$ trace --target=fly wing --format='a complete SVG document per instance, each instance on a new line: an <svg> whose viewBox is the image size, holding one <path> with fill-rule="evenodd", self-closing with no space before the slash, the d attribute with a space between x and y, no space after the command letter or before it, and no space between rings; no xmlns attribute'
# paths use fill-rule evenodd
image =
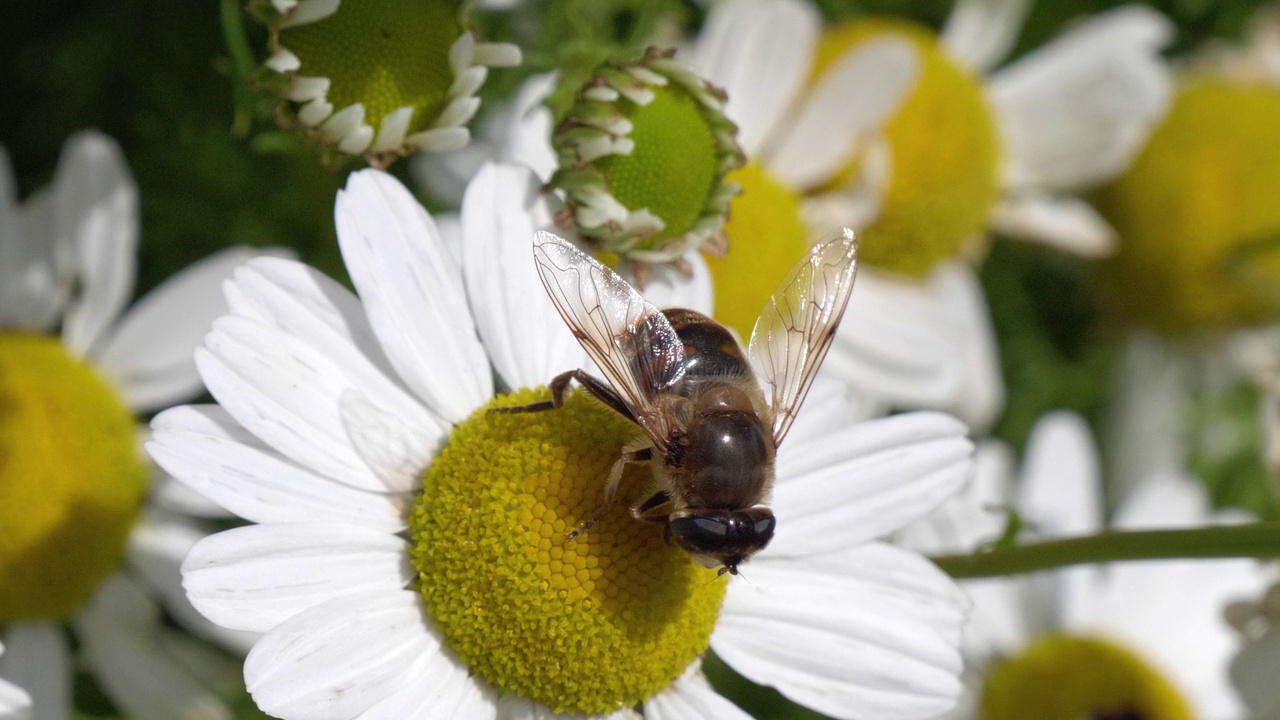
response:
<svg viewBox="0 0 1280 720"><path fill-rule="evenodd" d="M848 303L855 275L857 242L852 231L844 228L818 242L790 272L767 303L753 330L749 346L749 353L756 370L767 384L774 440L778 444L785 437L828 349Z"/></svg>
<svg viewBox="0 0 1280 720"><path fill-rule="evenodd" d="M565 240L549 232L538 231L534 239L534 259L544 287L560 314L582 346L597 364L613 388L631 408L633 414L659 447L665 448L668 432L664 415L654 408L654 399L680 380L685 371L683 345L664 314L613 271Z"/></svg>

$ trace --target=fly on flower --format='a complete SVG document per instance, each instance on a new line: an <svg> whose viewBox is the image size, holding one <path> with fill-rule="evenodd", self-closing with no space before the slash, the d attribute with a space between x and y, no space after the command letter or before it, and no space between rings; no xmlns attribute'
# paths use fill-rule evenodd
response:
<svg viewBox="0 0 1280 720"><path fill-rule="evenodd" d="M551 400L501 411L528 412L560 408L574 379L590 394L643 429L646 435L625 446L608 477L604 501L594 517L569 535L571 540L590 528L613 501L626 464L650 461L655 483L654 492L630 507L633 518L665 524L666 536L704 566L737 575L738 565L769 544L777 522L767 504L773 482L775 451L787 433L828 348L850 297L856 266L856 241L851 230L843 229L813 246L784 279L759 316L750 339L748 362L732 332L709 317L688 309L659 310L621 277L562 238L545 232L535 234L535 262L547 292L583 347L602 370L607 383L578 368L558 375L550 382Z"/></svg>

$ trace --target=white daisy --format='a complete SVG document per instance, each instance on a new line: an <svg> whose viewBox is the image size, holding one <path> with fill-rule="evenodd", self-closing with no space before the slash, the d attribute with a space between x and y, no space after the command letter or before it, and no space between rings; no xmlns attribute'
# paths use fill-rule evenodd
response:
<svg viewBox="0 0 1280 720"><path fill-rule="evenodd" d="M961 583L975 604L964 642L969 692L956 717L1027 718L1128 717L1191 717L1224 720L1241 716L1241 706L1227 679L1227 662L1238 641L1222 614L1230 601L1256 594L1264 581L1258 562L1250 559L1170 560L1079 566L1025 578L994 578ZM1103 524L1103 502L1096 454L1088 429L1078 416L1058 411L1045 416L1033 430L1016 490L1006 450L989 450L972 489L911 529L909 544L936 552L968 551L999 536L1004 522L999 509L1012 503L1026 525L1044 538L1091 535L1108 528L1126 530L1186 528L1244 520L1244 513L1213 511L1200 482L1173 473L1151 476L1122 501L1108 526Z"/></svg>
<svg viewBox="0 0 1280 720"><path fill-rule="evenodd" d="M245 641L199 618L180 592L178 565L192 535L203 534L187 520L166 514L162 503L138 517L147 493L149 467L139 449L136 416L194 396L202 387L190 355L211 320L226 310L217 289L232 268L254 254L245 248L231 248L182 271L127 308L133 289L138 228L137 192L117 145L105 136L87 131L68 140L51 186L18 204L6 159L0 154L0 393L6 398L6 421L0 431L6 461L0 474L0 522L6 539L0 547L0 634L8 650L0 662L0 674L30 694L30 718L70 718L72 657L61 621L72 617L83 667L93 673L118 708L141 718L169 718L198 707L228 712L212 693L209 677L173 660L215 653L209 648L175 650L151 594L176 618L196 621L192 629L224 642ZM0 707L13 695L6 683Z"/></svg>
<svg viewBox="0 0 1280 720"><path fill-rule="evenodd" d="M822 29L816 8L797 0L727 0L714 6L692 55L692 64L728 93L727 115L740 127L740 141L755 169L732 177L745 188L726 227L733 248L722 271L711 263L720 288L742 284L755 267L770 267L782 253L797 256L809 236L841 224L863 229L864 280L832 352L831 368L858 389L892 406L945 408L957 412L977 428L990 426L1003 407L1004 389L984 298L972 273L961 260L990 227L1019 236L1031 236L1090 256L1105 252L1113 241L1111 230L1087 204L1063 192L1102 182L1124 167L1165 105L1168 81L1155 53L1170 31L1164 19L1146 8L1128 8L1093 18L985 80L974 74L992 68L1014 43L1026 2L959 1L941 37L902 21L869 19ZM799 210L803 221L763 222L759 216L793 215Z"/></svg>
<svg viewBox="0 0 1280 720"><path fill-rule="evenodd" d="M487 407L520 405L546 395L543 388L494 397L496 389L540 387L560 371L584 366L585 356L547 298L529 258L531 236L552 217L529 170L492 164L482 169L465 195L461 220L460 267L443 243L434 221L395 180L375 170L355 173L335 204L338 237L358 298L305 265L275 259L250 262L226 286L231 314L219 319L196 357L202 376L219 405L178 407L155 418L149 451L173 475L252 523L198 542L184 566L186 589L197 608L225 627L265 633L245 662L246 683L262 710L284 718L520 717L633 717L639 702L648 718L745 717L702 678L699 658L709 647L744 676L832 717L927 717L948 708L958 691L960 606L951 581L921 557L875 540L935 506L964 480L972 447L955 419L927 412L848 426L836 396L813 398L780 454L773 506L781 524L774 542L742 568L750 582L702 569L662 539L660 526L634 522L620 501L588 532L567 545L563 537L596 507L602 479L635 428L599 404L575 393L560 411L532 414L488 413ZM645 475L627 473L621 493L630 498Z"/></svg>

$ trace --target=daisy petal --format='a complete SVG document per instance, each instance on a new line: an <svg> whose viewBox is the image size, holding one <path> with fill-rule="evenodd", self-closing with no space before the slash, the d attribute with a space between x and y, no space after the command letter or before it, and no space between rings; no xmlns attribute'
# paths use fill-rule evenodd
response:
<svg viewBox="0 0 1280 720"><path fill-rule="evenodd" d="M32 701L28 693L20 687L0 678L0 720L32 720ZM0 653L4 649L0 647Z"/></svg>
<svg viewBox="0 0 1280 720"><path fill-rule="evenodd" d="M1152 124L1165 112L1171 92L1169 73L1157 52L1172 39L1173 25L1155 10L1138 4L1102 12L990 77L990 92L1003 128L1008 158L1007 183L1015 188L1029 186L1071 190L1099 183L1120 173L1143 144Z"/></svg>
<svg viewBox="0 0 1280 720"><path fill-rule="evenodd" d="M197 527L180 516L149 511L130 533L128 552L128 566L152 588L168 614L182 626L196 635L211 640L241 653L247 653L257 639L256 634L227 629L209 621L192 605L183 586L181 564L194 545L209 534L204 529Z"/></svg>
<svg viewBox="0 0 1280 720"><path fill-rule="evenodd" d="M259 708L275 717L315 720L348 720L413 683L420 683L454 662L443 653L438 631L427 625L426 614L416 593L409 591L344 596L324 603L276 626L256 646L245 661L245 683ZM440 687L442 695L450 688Z"/></svg>
<svg viewBox="0 0 1280 720"><path fill-rule="evenodd" d="M1006 395L998 347L989 309L978 278L969 266L958 262L948 262L937 270L929 281L937 293L942 307L964 340L961 357L952 360L963 367L964 376L954 403L944 408L953 412L970 426L976 434L987 433L1003 411Z"/></svg>
<svg viewBox="0 0 1280 720"><path fill-rule="evenodd" d="M18 719L29 717L35 720L68 720L72 719L72 665L64 631L60 624L49 622L34 623L14 623L2 632L6 652L0 656L0 675L14 684L28 699L32 714L28 716L18 715Z"/></svg>
<svg viewBox="0 0 1280 720"><path fill-rule="evenodd" d="M754 157L805 84L821 23L818 10L809 4L793 0L744 0L739 2L714 4L708 16L691 64L705 77L727 92L726 114L738 127L738 140L748 156ZM767 64L755 62L761 58L769 58Z"/></svg>
<svg viewBox="0 0 1280 720"><path fill-rule="evenodd" d="M226 290L231 311L276 326L321 352L339 366L352 385L379 405L392 411L419 435L428 438L440 438L444 431L444 423L418 402L396 378L396 374L384 354L356 296L337 282L304 264L285 259L261 258L252 261L238 269Z"/></svg>
<svg viewBox="0 0 1280 720"><path fill-rule="evenodd" d="M1028 189L1007 193L998 202L992 217L993 227L1005 234L1038 242L1077 255L1090 258L1104 257L1114 252L1117 240L1115 231L1095 209L1084 201L1070 196L1058 195Z"/></svg>
<svg viewBox="0 0 1280 720"><path fill-rule="evenodd" d="M54 324L65 300L66 289L59 279L56 246L49 234L52 223L51 196L46 188L30 195L24 207L19 205L7 153L0 146L0 327L44 332Z"/></svg>
<svg viewBox="0 0 1280 720"><path fill-rule="evenodd" d="M919 555L880 543L872 543L849 552L809 558L803 563L754 560L749 570L750 581L731 584L710 647L739 673L757 683L775 687L788 698L835 718L925 718L951 708L959 694L961 661L957 648L965 603L953 582Z"/></svg>
<svg viewBox="0 0 1280 720"><path fill-rule="evenodd" d="M1100 494L1100 474L1097 454L1088 426L1079 415L1065 411L1047 413L1034 425L1028 440L1017 505L1024 518L1041 534L1048 537L1059 537L1092 534L1101 530L1103 519L1103 506Z"/></svg>
<svg viewBox="0 0 1280 720"><path fill-rule="evenodd" d="M193 351L200 343L215 318L226 312L221 286L235 268L259 252L245 247L232 247L205 259L171 277L128 310L119 323L103 340L95 364L123 393L130 407L137 412L147 412L199 394L203 388L193 360Z"/></svg>
<svg viewBox="0 0 1280 720"><path fill-rule="evenodd" d="M960 390L964 369L954 358L961 356L964 339L952 324L935 291L918 283L861 268L847 311L824 363L824 370L840 378L862 393L901 407L948 407Z"/></svg>
<svg viewBox="0 0 1280 720"><path fill-rule="evenodd" d="M714 690L701 671L701 661L692 664L680 679L657 695L647 701L644 708L646 720L750 720L751 716Z"/></svg>
<svg viewBox="0 0 1280 720"><path fill-rule="evenodd" d="M132 292L135 278L135 260L138 235L138 201L137 192L119 146L105 135L91 131L80 133L67 141L54 178L55 242L67 249L73 259L74 274L80 285L80 292L68 308L63 320L63 342L74 352L87 356L125 306Z"/></svg>
<svg viewBox="0 0 1280 720"><path fill-rule="evenodd" d="M183 657L197 647L186 643L181 656L164 644L159 610L135 584L118 575L106 582L76 622L78 635L82 641L82 651L93 665L95 676L115 705L129 716L143 718L230 717L233 711L220 701L210 688L217 685L201 678L189 663L207 668L222 664L223 684L234 677L234 664L221 657L210 647L201 647L203 657Z"/></svg>
<svg viewBox="0 0 1280 720"><path fill-rule="evenodd" d="M585 354L548 297L535 268L532 247L534 231L551 226L551 214L540 192L540 181L526 168L504 164L485 164L468 187L462 204L463 272L477 328L495 369L510 389L543 385L558 373L585 366Z"/></svg>
<svg viewBox="0 0 1280 720"><path fill-rule="evenodd" d="M1029 0L958 0L953 6L941 32L941 41L953 57L959 60L975 72L984 73L999 64L1008 54L1016 42L1031 4Z"/></svg>
<svg viewBox="0 0 1280 720"><path fill-rule="evenodd" d="M333 598L359 594L394 594L409 584L414 574L408 563L404 539L358 526L330 523L295 523L245 526L204 538L193 547L182 565L183 585L193 605L210 620L226 627L263 633L296 615Z"/></svg>
<svg viewBox="0 0 1280 720"><path fill-rule="evenodd" d="M1246 644L1230 664L1230 677L1249 710L1248 717L1261 718L1280 716L1280 686L1275 679L1275 668L1280 666L1280 629L1272 629L1260 638Z"/></svg>
<svg viewBox="0 0 1280 720"><path fill-rule="evenodd" d="M353 524L393 533L404 527L401 510L394 496L362 491L320 476L278 455L237 423L218 405L178 407L164 412L153 420L153 438L147 448L153 459L174 477L244 519L260 523L282 523L316 521Z"/></svg>
<svg viewBox="0 0 1280 720"><path fill-rule="evenodd" d="M784 134L774 137L765 151L770 169L778 178L796 187L807 188L827 180L847 163L857 143L870 137L907 97L916 80L919 63L916 52L906 40L894 37L884 37L865 41L846 54L824 73L792 120L783 124Z"/></svg>
<svg viewBox="0 0 1280 720"><path fill-rule="evenodd" d="M377 720L405 718L460 718L486 720L502 716L498 707L499 701L494 690L477 678L469 677L469 670L450 655L447 649L442 651L451 662L440 662L438 658L428 657L415 661L420 669L412 676L416 679L404 688L374 705L358 716L356 720Z"/></svg>
<svg viewBox="0 0 1280 720"><path fill-rule="evenodd" d="M341 406L342 395L354 387L325 353L305 345L291 334L241 316L224 316L216 321L203 346L197 350L196 361L208 390L242 426L291 459L338 481L366 490L386 490L383 480L363 461L349 437Z"/></svg>
<svg viewBox="0 0 1280 720"><path fill-rule="evenodd" d="M972 471L973 444L966 436L967 428L952 417L938 413L916 412L853 425L827 436L784 447L779 454L773 506L779 529L765 555L798 557L852 547L887 534L928 513L959 489Z"/></svg>
<svg viewBox="0 0 1280 720"><path fill-rule="evenodd" d="M346 266L366 310L366 314L391 363L409 387L449 422L460 422L492 395L492 373L466 303L461 275L445 249L431 217L394 178L374 169L353 173L345 189L339 193L335 213L338 236Z"/></svg>

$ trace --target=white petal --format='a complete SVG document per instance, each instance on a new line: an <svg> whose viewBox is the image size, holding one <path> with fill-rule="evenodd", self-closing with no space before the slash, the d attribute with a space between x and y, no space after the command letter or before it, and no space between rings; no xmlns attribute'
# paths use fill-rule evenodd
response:
<svg viewBox="0 0 1280 720"><path fill-rule="evenodd" d="M183 627L195 634L242 654L247 653L257 638L255 634L226 629L211 622L201 615L191 603L184 588L180 567L187 554L196 543L208 535L207 531L180 517L149 510L129 534L128 561L131 571L144 580L163 604L167 613Z"/></svg>
<svg viewBox="0 0 1280 720"><path fill-rule="evenodd" d="M217 698L214 684L205 676L220 663L223 684L234 677L234 666L209 647L200 648L185 642L183 654L174 653L165 643L158 609L135 584L118 574L103 586L75 623L84 652L99 682L115 705L130 716L145 720L186 717L232 718L232 711Z"/></svg>
<svg viewBox="0 0 1280 720"><path fill-rule="evenodd" d="M297 523L245 526L204 538L193 547L182 566L183 584L193 605L210 620L226 627L263 633L296 615L331 599L356 594L393 594L408 585L415 575L409 565L405 540L395 536L357 526L328 523Z"/></svg>
<svg viewBox="0 0 1280 720"><path fill-rule="evenodd" d="M0 146L0 327L45 332L54 324L65 300L67 289L59 276L57 247L53 238L51 197L48 189L41 189L31 195L24 206L19 206L7 154Z"/></svg>
<svg viewBox="0 0 1280 720"><path fill-rule="evenodd" d="M293 4L291 11L280 20L278 27L282 29L299 25L316 22L334 13L338 10L341 0L299 0Z"/></svg>
<svg viewBox="0 0 1280 720"><path fill-rule="evenodd" d="M153 420L153 438L147 449L155 461L176 478L246 520L264 523L319 521L356 524L386 532L395 532L404 527L401 507L395 496L362 491L320 476L281 457L235 422L219 406L185 406L166 411Z"/></svg>
<svg viewBox="0 0 1280 720"><path fill-rule="evenodd" d="M403 144L407 129L412 119L413 113L413 108L408 106L400 108L386 115L382 121L374 143L370 148L370 152L376 153L389 151L397 149Z"/></svg>
<svg viewBox="0 0 1280 720"><path fill-rule="evenodd" d="M445 423L423 406L399 381L365 316L359 300L347 289L318 271L301 263L275 259L258 259L240 268L226 289L231 311L273 325L322 353L339 367L351 385L377 405L392 412L421 438L425 447L434 448L446 430Z"/></svg>
<svg viewBox="0 0 1280 720"><path fill-rule="evenodd" d="M1151 127L1165 111L1171 91L1169 73L1157 53L1173 36L1171 23L1152 8L1133 4L1098 14L991 77L990 90L1006 141L1008 184L1014 187L1033 186L1072 190L1104 181L1123 171L1144 142Z"/></svg>
<svg viewBox="0 0 1280 720"><path fill-rule="evenodd" d="M449 718L489 720L500 716L497 693L479 678L470 676L468 668L452 657L445 648L443 652L451 662L441 662L431 657L415 660L417 672L413 680L401 690L380 701L358 716L356 720L397 720L401 718Z"/></svg>
<svg viewBox="0 0 1280 720"><path fill-rule="evenodd" d="M532 247L534 231L551 227L551 214L540 192L540 183L530 170L513 165L485 164L468 187L462 207L463 243L463 273L478 331L495 369L510 389L543 385L558 373L586 366L585 354L548 297L535 268Z"/></svg>
<svg viewBox="0 0 1280 720"><path fill-rule="evenodd" d="M32 716L32 703L29 694L17 685L0 678L0 720L30 720Z"/></svg>
<svg viewBox="0 0 1280 720"><path fill-rule="evenodd" d="M960 692L960 657L957 649L965 603L952 581L920 556L878 542L848 552L808 558L803 562L755 559L746 571L750 582L735 581L731 586L711 642L712 649L737 671L758 684L773 686L794 701L836 718L924 718L951 708Z"/></svg>
<svg viewBox="0 0 1280 720"><path fill-rule="evenodd" d="M821 22L817 9L809 4L793 0L740 0L714 4L703 28L691 63L704 77L727 92L726 115L739 127L738 140L749 157L754 157L805 85Z"/></svg>
<svg viewBox="0 0 1280 720"><path fill-rule="evenodd" d="M136 189L119 146L111 138L88 130L72 137L65 146L54 178L55 242L69 249L74 263L73 272L79 283L79 293L69 307L63 321L64 343L75 352L84 355L91 355L95 344L124 308L133 291L138 233L138 201Z"/></svg>
<svg viewBox="0 0 1280 720"><path fill-rule="evenodd" d="M1088 426L1080 416L1066 411L1056 411L1044 415L1034 426L1029 437L1017 505L1025 520L1044 536L1057 537L1092 534L1102 529L1103 511L1097 453Z"/></svg>
<svg viewBox="0 0 1280 720"><path fill-rule="evenodd" d="M941 301L941 305L964 340L961 357L952 359L962 366L964 377L954 404L943 408L952 411L979 435L988 432L1004 410L1006 395L999 351L987 303L977 276L968 266L958 262L949 262L937 269L930 280Z"/></svg>
<svg viewBox="0 0 1280 720"><path fill-rule="evenodd" d="M948 407L959 393L965 369L953 359L961 355L965 339L951 321L934 290L917 282L861 268L850 303L824 364L824 371L842 379L861 393L885 400L888 404L905 407Z"/></svg>
<svg viewBox="0 0 1280 720"><path fill-rule="evenodd" d="M454 662L442 652L441 639L435 629L429 625L418 595L410 590L340 597L292 618L268 632L249 655L245 664L246 685L258 706L266 713L285 719L348 720L414 683L421 683ZM454 683L446 682L437 692L446 694Z"/></svg>
<svg viewBox="0 0 1280 720"><path fill-rule="evenodd" d="M0 658L0 676L14 683L29 698L30 714L16 716L33 720L68 720L72 719L72 664L65 634L61 625L51 622L17 623L9 626L3 633L5 652Z"/></svg>
<svg viewBox="0 0 1280 720"><path fill-rule="evenodd" d="M138 412L147 412L199 394L203 388L193 360L193 352L208 331L213 320L227 310L220 287L234 268L260 252L246 247L232 247L210 256L172 276L129 309L114 329L104 339L95 363L123 392L131 408Z"/></svg>
<svg viewBox="0 0 1280 720"><path fill-rule="evenodd" d="M1132 334L1126 341L1117 367L1105 424L1103 457L1107 459L1108 499L1115 505L1141 482L1154 475L1180 473L1187 463L1186 420L1193 378L1190 360L1170 344L1148 332L1140 331Z"/></svg>
<svg viewBox="0 0 1280 720"><path fill-rule="evenodd" d="M701 661L693 663L676 682L645 702L644 714L645 720L750 720L751 716L714 690L701 671Z"/></svg>
<svg viewBox="0 0 1280 720"><path fill-rule="evenodd" d="M801 444L785 445L779 454L773 508L778 520L778 532L765 553L774 556L800 556L852 547L895 530L930 511L960 489L972 470L973 443L966 437L967 428L952 417L937 413L917 412L858 424L823 438L812 438Z"/></svg>
<svg viewBox="0 0 1280 720"><path fill-rule="evenodd" d="M974 473L958 494L921 519L905 527L894 536L896 544L926 554L968 553L975 551L983 544L999 538L1007 523L1007 509L1012 509L1012 500L1015 459L1012 449L1001 441L988 439L979 443L975 452Z"/></svg>
<svg viewBox="0 0 1280 720"><path fill-rule="evenodd" d="M1088 258L1104 257L1114 252L1117 240L1115 231L1095 209L1084 201L1070 196L1056 195L1034 190L1021 190L1005 194L998 202L991 220L993 227L1002 233L1037 242Z"/></svg>
<svg viewBox="0 0 1280 720"><path fill-rule="evenodd" d="M978 73L984 73L999 64L1008 54L1016 42L1031 4L1028 0L958 0L953 6L941 32L941 41L951 55Z"/></svg>
<svg viewBox="0 0 1280 720"><path fill-rule="evenodd" d="M339 240L348 271L366 309L371 324L391 362L405 382L436 411L451 422L459 422L490 397L493 391L491 370L466 303L460 274L445 250L430 216L394 178L373 169L352 174L345 190L339 193L335 213Z"/></svg>
<svg viewBox="0 0 1280 720"><path fill-rule="evenodd" d="M806 188L822 183L848 163L852 152L859 142L866 142L896 110L913 89L918 74L919 62L916 51L904 38L884 37L862 41L825 71L794 116L784 122L763 151L771 173L795 187Z"/></svg>

